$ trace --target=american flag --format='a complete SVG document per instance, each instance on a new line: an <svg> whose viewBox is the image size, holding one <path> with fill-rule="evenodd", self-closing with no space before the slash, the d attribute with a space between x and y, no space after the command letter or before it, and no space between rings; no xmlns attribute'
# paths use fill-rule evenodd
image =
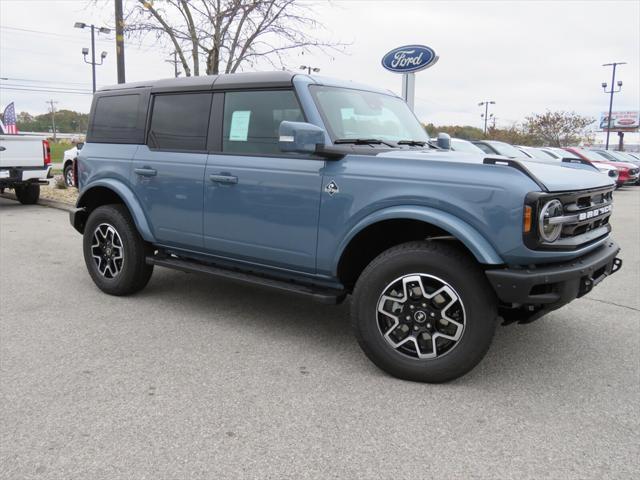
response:
<svg viewBox="0 0 640 480"><path fill-rule="evenodd" d="M12 101L5 109L3 115L3 127L4 133L11 134L18 134L18 129L16 123L16 117L14 104Z"/></svg>

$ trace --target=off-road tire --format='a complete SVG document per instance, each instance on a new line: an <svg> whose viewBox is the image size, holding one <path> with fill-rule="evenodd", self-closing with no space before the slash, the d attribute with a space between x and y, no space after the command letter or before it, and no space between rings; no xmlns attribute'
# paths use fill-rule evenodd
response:
<svg viewBox="0 0 640 480"><path fill-rule="evenodd" d="M376 257L365 269L357 281L353 294L351 309L352 326L359 344L369 359L382 370L398 378L420 382L437 383L449 381L467 373L481 361L490 346L497 323L497 299L475 259L460 247L437 241L415 241L393 247ZM455 290L464 306L464 330L455 347L443 355L428 359L412 358L397 350L385 339L378 322L378 303L382 293L395 279L417 273L437 277L445 282Z"/></svg>
<svg viewBox="0 0 640 480"><path fill-rule="evenodd" d="M128 295L138 292L146 286L153 272L153 265L146 265L145 256L150 252L150 248L140 236L126 207L120 204L100 206L92 211L85 226L83 237L83 250L85 262L89 273L96 286L107 294L119 296ZM92 245L94 241L95 229L104 224L109 225L115 229L121 240L124 253L124 259L119 273L112 278L107 278L101 273L97 264L92 255Z"/></svg>
<svg viewBox="0 0 640 480"><path fill-rule="evenodd" d="M35 204L38 202L40 194L40 184L27 184L25 185L20 185L15 187L15 194L20 203L27 205Z"/></svg>

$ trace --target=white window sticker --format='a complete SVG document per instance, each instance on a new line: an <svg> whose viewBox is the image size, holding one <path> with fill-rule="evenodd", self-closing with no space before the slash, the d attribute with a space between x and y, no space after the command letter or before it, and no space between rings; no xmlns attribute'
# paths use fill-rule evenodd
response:
<svg viewBox="0 0 640 480"><path fill-rule="evenodd" d="M229 141L241 141L246 142L248 137L248 133L249 125L250 121L251 111L234 111L232 115L229 137Z"/></svg>

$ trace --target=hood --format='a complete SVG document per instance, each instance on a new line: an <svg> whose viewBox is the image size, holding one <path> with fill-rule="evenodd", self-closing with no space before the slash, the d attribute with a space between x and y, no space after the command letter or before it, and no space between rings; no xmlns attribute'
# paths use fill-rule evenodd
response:
<svg viewBox="0 0 640 480"><path fill-rule="evenodd" d="M532 180L543 185L548 192L574 191L614 186L614 182L590 166L581 166L577 169L575 164L569 163L552 163L511 159L497 155L482 155L460 152L432 150L393 150L379 153L378 157L412 159L434 161L444 161L459 164L482 164L486 158L514 162L521 165L533 176ZM510 165L487 165L487 168L515 168ZM522 175L528 175L524 171Z"/></svg>

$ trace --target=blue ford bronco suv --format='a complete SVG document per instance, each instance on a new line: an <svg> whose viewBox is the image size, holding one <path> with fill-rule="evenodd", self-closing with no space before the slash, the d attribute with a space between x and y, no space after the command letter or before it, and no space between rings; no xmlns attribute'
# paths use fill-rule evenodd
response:
<svg viewBox="0 0 640 480"><path fill-rule="evenodd" d="M322 302L337 303L351 295L352 326L363 351L378 367L395 376L416 381L441 382L461 376L473 368L489 348L498 321L527 323L581 296L620 267L619 248L610 235L613 183L588 165L521 162L500 157L448 151L445 140L432 146L423 128L404 101L390 92L342 81L285 72L271 72L196 77L127 84L102 89L94 95L87 138L78 161L79 199L70 219L74 228L83 235L83 251L88 272L98 288L111 295L128 295L146 287L155 266L204 273L305 295Z"/></svg>

